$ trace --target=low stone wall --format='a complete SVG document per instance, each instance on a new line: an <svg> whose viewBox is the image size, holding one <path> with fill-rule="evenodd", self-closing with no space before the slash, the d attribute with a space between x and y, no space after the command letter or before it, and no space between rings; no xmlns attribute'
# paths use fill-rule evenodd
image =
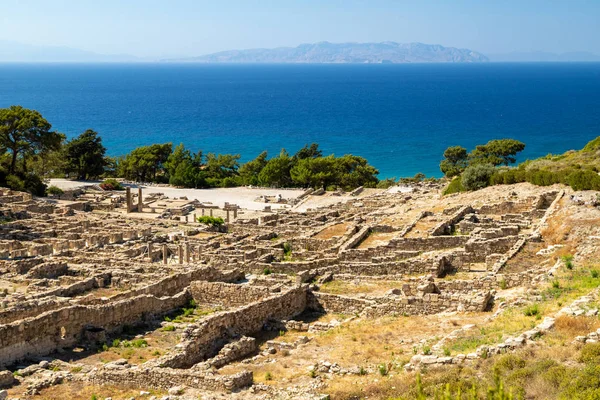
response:
<svg viewBox="0 0 600 400"><path fill-rule="evenodd" d="M141 388L168 389L177 386L181 386L214 391L228 392L241 389L252 385L253 381L253 374L249 371L240 372L233 375L219 375L193 370L186 370L167 368L146 368L142 367L127 368L115 370L106 367L100 368L93 373L88 375L88 380L94 384L103 385L107 384L138 389Z"/></svg>
<svg viewBox="0 0 600 400"><path fill-rule="evenodd" d="M465 245L470 238L467 236L434 236L436 237L418 238L398 238L390 240L389 246L398 250L415 251L427 251L447 249L466 246Z"/></svg>
<svg viewBox="0 0 600 400"><path fill-rule="evenodd" d="M453 293L444 294L428 293L421 296L393 296L359 298L315 292L309 293L308 298L308 308L317 311L340 313L362 313L369 318L391 315L425 315L434 314L446 311L484 311L487 307L491 298L490 292L485 291L469 295Z"/></svg>
<svg viewBox="0 0 600 400"><path fill-rule="evenodd" d="M149 361L152 365L174 368L187 368L215 354L228 340L232 335L248 335L260 331L268 320L279 320L288 319L304 311L307 303L307 285L302 285L231 311L218 312L187 328L183 333L184 340L177 351L155 360Z"/></svg>
<svg viewBox="0 0 600 400"><path fill-rule="evenodd" d="M343 313L347 314L360 313L368 306L374 306L375 302L369 300L351 297L310 291L307 296L307 308L314 311L333 313Z"/></svg>
<svg viewBox="0 0 600 400"><path fill-rule="evenodd" d="M89 306L75 305L43 313L39 316L14 322L0 327L0 365L7 365L29 356L40 356L48 354L57 349L63 347L73 346L81 340L83 330L88 326L100 327L109 331L116 330L126 324L133 325L148 316L163 314L185 305L192 298L187 290L172 297L159 297L148 295L143 295L103 305Z"/></svg>
<svg viewBox="0 0 600 400"><path fill-rule="evenodd" d="M252 286L241 284L234 284L215 282L196 281L191 283L190 289L193 299L199 304L205 303L212 304L217 304L227 306L239 306L251 303L272 295L271 288L262 286Z"/></svg>
<svg viewBox="0 0 600 400"><path fill-rule="evenodd" d="M432 236L436 236L450 234L452 233L452 226L459 222L465 215L473 212L473 208L469 205L467 205L462 207L456 212L448 219L440 223L435 227L434 227L430 233Z"/></svg>

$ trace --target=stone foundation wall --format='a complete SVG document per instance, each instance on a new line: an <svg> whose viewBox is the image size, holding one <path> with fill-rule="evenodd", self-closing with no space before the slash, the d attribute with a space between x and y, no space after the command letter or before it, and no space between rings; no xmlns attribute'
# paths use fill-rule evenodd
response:
<svg viewBox="0 0 600 400"><path fill-rule="evenodd" d="M415 251L426 251L439 250L459 247L463 247L470 238L467 236L434 236L436 237L418 238L398 238L390 240L388 246L398 250Z"/></svg>
<svg viewBox="0 0 600 400"><path fill-rule="evenodd" d="M220 312L209 316L197 324L191 326L184 331L184 339L182 348L173 353L149 362L159 366L175 368L187 368L212 356L225 344L232 335L248 335L260 331L268 320L277 320L288 319L304 311L307 303L307 285L297 287L250 304L232 311Z"/></svg>
<svg viewBox="0 0 600 400"><path fill-rule="evenodd" d="M229 392L251 386L253 382L253 374L249 371L245 371L232 375L218 375L208 374L205 372L167 368L143 368L144 366L126 369L115 370L104 367L89 375L88 378L91 383L101 385L114 385L122 387L141 388L168 389L175 386L184 386L213 391Z"/></svg>
<svg viewBox="0 0 600 400"><path fill-rule="evenodd" d="M196 281L191 283L190 289L193 299L199 304L205 303L212 304L217 304L227 306L240 306L261 300L262 298L269 297L272 293L270 287L260 286L252 286L240 284L234 284L215 282Z"/></svg>
<svg viewBox="0 0 600 400"><path fill-rule="evenodd" d="M149 295L143 295L103 305L91 306L76 305L43 313L36 317L21 320L0 326L0 365L6 365L29 356L40 356L48 354L61 347L73 346L81 340L83 330L87 326L101 327L109 331L118 329L126 324L134 325L148 316L163 314L185 305L192 298L187 290L172 297L157 297Z"/></svg>

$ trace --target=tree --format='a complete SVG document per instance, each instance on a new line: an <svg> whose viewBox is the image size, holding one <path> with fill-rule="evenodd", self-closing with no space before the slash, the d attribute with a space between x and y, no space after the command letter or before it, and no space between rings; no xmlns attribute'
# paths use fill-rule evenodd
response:
<svg viewBox="0 0 600 400"><path fill-rule="evenodd" d="M350 190L361 186L370 187L375 187L379 181L376 176L380 172L374 167L368 164L367 160L365 158L353 155L345 155L336 159L336 171L337 175L336 184L346 190Z"/></svg>
<svg viewBox="0 0 600 400"><path fill-rule="evenodd" d="M294 160L299 160L311 158L318 158L323 156L322 152L319 148L319 145L316 143L312 143L310 146L306 145L301 149L293 156Z"/></svg>
<svg viewBox="0 0 600 400"><path fill-rule="evenodd" d="M302 158L297 163L290 171L291 177L295 183L303 187L326 188L336 182L337 178L336 160L334 156L331 155L326 157L310 158Z"/></svg>
<svg viewBox="0 0 600 400"><path fill-rule="evenodd" d="M264 186L285 187L291 187L292 181L290 174L290 170L292 166L292 159L284 148L282 149L279 155L268 160L267 164L265 166L261 171L258 177L259 183Z"/></svg>
<svg viewBox="0 0 600 400"><path fill-rule="evenodd" d="M453 146L448 148L444 152L444 160L441 161L440 166L440 170L448 177L452 177L460 174L467 167L468 161L468 156L467 151L464 147L458 146Z"/></svg>
<svg viewBox="0 0 600 400"><path fill-rule="evenodd" d="M67 165L65 169L67 173L75 173L78 180L85 180L98 177L104 173L104 168L107 163L105 159L106 148L102 144L102 140L95 131L88 129L76 138L73 139L66 144L64 152Z"/></svg>
<svg viewBox="0 0 600 400"><path fill-rule="evenodd" d="M167 161L169 156L172 152L172 143L166 143L164 144L156 144L148 146L142 146L135 149L124 157L119 160L118 172L119 176L134 180L141 182L145 182L149 180L157 181L157 175L164 175L163 181L167 179L163 165Z"/></svg>
<svg viewBox="0 0 600 400"><path fill-rule="evenodd" d="M204 185L204 173L200 171L202 156L200 151L197 156L192 156L191 152L185 148L184 144L179 144L169 156L167 160L164 164L164 168L168 172L170 184L176 186L191 187L196 188Z"/></svg>
<svg viewBox="0 0 600 400"><path fill-rule="evenodd" d="M28 156L34 156L40 152L59 148L64 135L51 131L51 124L37 111L24 108L21 106L12 106L9 108L0 109L0 148L7 150L11 153L11 160L9 170L9 174L15 174L17 161L20 155L23 160L23 173L27 172L26 160Z"/></svg>
<svg viewBox="0 0 600 400"><path fill-rule="evenodd" d="M260 173L267 163L267 152L263 151L253 160L249 161L242 165L239 169L239 174L243 185L258 185L259 181L258 177Z"/></svg>
<svg viewBox="0 0 600 400"><path fill-rule="evenodd" d="M501 139L499 140L492 140L484 145L479 145L470 153L470 164L492 164L493 166L508 165L516 162L515 155L525 149L525 143L512 139Z"/></svg>
<svg viewBox="0 0 600 400"><path fill-rule="evenodd" d="M465 190L476 190L481 189L486 187L490 184L490 180L496 170L492 164L475 164L477 165L472 165L466 168L464 172L462 173L460 182Z"/></svg>
<svg viewBox="0 0 600 400"><path fill-rule="evenodd" d="M240 155L222 154L215 155L213 152L206 155L206 161L205 170L207 183L211 186L217 186L221 187L236 186L238 182L237 181Z"/></svg>

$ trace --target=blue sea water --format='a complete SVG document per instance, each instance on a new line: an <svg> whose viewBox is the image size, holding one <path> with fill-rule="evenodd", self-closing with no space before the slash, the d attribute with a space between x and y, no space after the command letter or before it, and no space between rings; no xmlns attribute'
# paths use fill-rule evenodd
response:
<svg viewBox="0 0 600 400"><path fill-rule="evenodd" d="M200 65L144 64L75 65L47 64L0 64L0 108L16 104L39 110L55 129L72 138L90 127L100 133L110 155L123 154L140 145L165 142L182 143L194 150L221 153L240 153L243 161L251 159L264 150L275 156L282 147L293 153L305 144L318 142L326 154L359 154L380 170L380 178L410 176L418 172L439 176L438 164L446 147L459 144L469 148L495 138L515 138L527 143L520 160L579 148L600 134L600 63L491 64L330 65Z"/></svg>

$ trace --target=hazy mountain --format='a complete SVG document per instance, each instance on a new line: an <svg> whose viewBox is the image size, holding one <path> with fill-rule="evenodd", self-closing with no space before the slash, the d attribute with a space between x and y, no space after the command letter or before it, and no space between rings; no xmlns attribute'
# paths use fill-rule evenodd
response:
<svg viewBox="0 0 600 400"><path fill-rule="evenodd" d="M596 62L600 61L600 56L589 52L571 52L559 54L546 52L510 52L512 53L498 54L490 54L489 57L490 61L495 62Z"/></svg>
<svg viewBox="0 0 600 400"><path fill-rule="evenodd" d="M485 62L489 59L483 54L467 49L462 49L417 43L402 44L393 42L371 43L338 43L320 42L313 44L303 44L296 47L283 47L271 49L257 49L225 51L196 57L164 60L171 62L226 63L408 63L431 62Z"/></svg>
<svg viewBox="0 0 600 400"><path fill-rule="evenodd" d="M16 42L0 40L0 62L125 62L144 61L136 57L129 55L106 55L67 47L55 46L41 46L24 44Z"/></svg>

